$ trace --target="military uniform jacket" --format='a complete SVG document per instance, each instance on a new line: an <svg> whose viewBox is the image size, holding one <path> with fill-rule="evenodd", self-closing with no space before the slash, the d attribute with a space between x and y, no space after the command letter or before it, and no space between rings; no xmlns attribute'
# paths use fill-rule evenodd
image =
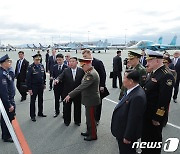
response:
<svg viewBox="0 0 180 154"><path fill-rule="evenodd" d="M81 101L83 105L88 106L95 106L100 104L100 100L99 87L99 76L97 72L93 67L92 69L87 72L86 73L83 78L81 84L79 86L69 93L69 96L72 98L79 94L80 93L81 93L81 97L82 97Z"/></svg>
<svg viewBox="0 0 180 154"><path fill-rule="evenodd" d="M174 78L171 72L164 66L163 66L158 69L152 74L150 76L147 80L145 84L144 89L146 94L147 100L147 108L145 116L146 119L158 121L161 123L162 123L166 115L165 113L168 112L169 104L171 99L174 82Z"/></svg>
<svg viewBox="0 0 180 154"><path fill-rule="evenodd" d="M144 86L146 80L147 74L145 68L140 64L138 64L134 69L138 71L140 74L140 80L139 84L142 86Z"/></svg>
<svg viewBox="0 0 180 154"><path fill-rule="evenodd" d="M9 107L10 109L11 105L15 105L13 103L15 102L12 102L10 93L12 89L13 88L11 83L13 82L11 77L6 70L4 70L1 66L0 68L0 99L1 99L4 106L7 112L8 111L9 113Z"/></svg>
<svg viewBox="0 0 180 154"><path fill-rule="evenodd" d="M26 79L28 90L32 90L32 86L39 86L46 85L46 76L44 66L42 64L36 65L34 63L32 64L28 67L27 75L27 79Z"/></svg>

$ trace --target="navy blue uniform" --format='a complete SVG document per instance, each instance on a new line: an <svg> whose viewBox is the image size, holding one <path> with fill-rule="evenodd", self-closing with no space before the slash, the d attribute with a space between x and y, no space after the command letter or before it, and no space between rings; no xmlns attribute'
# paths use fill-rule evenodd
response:
<svg viewBox="0 0 180 154"><path fill-rule="evenodd" d="M42 64L36 65L33 63L28 67L27 76L27 82L28 90L32 90L33 94L32 96L31 94L30 107L30 117L33 118L36 116L35 111L35 103L37 95L38 97L38 115L42 115L43 113L43 96L44 88L46 84L46 76L44 66Z"/></svg>
<svg viewBox="0 0 180 154"><path fill-rule="evenodd" d="M153 73L150 76L146 81L144 87L147 99L147 108L145 112L144 119L143 127L142 140L144 142L162 142L162 130L164 122L164 121L167 117L168 114L165 114L168 112L169 104L171 100L172 93L174 82L174 78L171 72L164 66L163 66L159 68ZM162 149L158 148L150 149L144 148L146 149L142 149L142 154L160 154ZM158 121L161 124L158 126L153 125L152 120Z"/></svg>
<svg viewBox="0 0 180 154"><path fill-rule="evenodd" d="M15 105L14 100L14 96L15 92L14 83L11 76L9 75L8 71L7 71L1 67L0 68L0 97L4 106L10 121L11 123L12 121L13 120L15 115L14 110L13 112L9 112L9 109L10 107ZM2 139L5 140L9 139L11 136L6 125L4 120L2 116L1 123L2 135Z"/></svg>

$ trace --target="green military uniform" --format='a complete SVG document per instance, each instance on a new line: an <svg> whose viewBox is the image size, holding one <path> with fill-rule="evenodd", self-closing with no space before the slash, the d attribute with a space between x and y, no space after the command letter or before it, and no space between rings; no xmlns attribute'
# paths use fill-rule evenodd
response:
<svg viewBox="0 0 180 154"><path fill-rule="evenodd" d="M81 101L84 106L85 106L86 112L86 116L87 132L90 138L93 139L97 139L97 134L96 125L94 117L94 114L95 106L99 105L101 102L100 103L99 85L99 80L100 82L99 76L96 70L92 67L91 67L85 74L82 80L82 82L79 86L69 93L70 98L74 98L76 96L80 93L81 93Z"/></svg>
<svg viewBox="0 0 180 154"><path fill-rule="evenodd" d="M140 83L139 81L140 86L142 86L143 87L145 83L147 75L146 71L144 67L145 66L143 66L139 63L134 69L138 71L140 74Z"/></svg>
<svg viewBox="0 0 180 154"><path fill-rule="evenodd" d="M133 68L131 68L137 70L140 74L140 82L139 83L141 87L143 87L145 83L147 76L146 69L144 67L144 65L143 67L140 63L138 64ZM128 59L129 59L136 58L134 57L140 58L141 54L138 53L134 51L128 51ZM127 89L123 86L122 85L121 90L119 97L119 101L120 100L126 91Z"/></svg>

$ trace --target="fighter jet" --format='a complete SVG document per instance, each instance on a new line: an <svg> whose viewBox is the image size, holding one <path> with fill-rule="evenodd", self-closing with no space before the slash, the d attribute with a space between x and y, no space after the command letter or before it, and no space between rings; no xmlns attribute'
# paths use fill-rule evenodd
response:
<svg viewBox="0 0 180 154"><path fill-rule="evenodd" d="M139 41L138 43L134 45L129 47L128 49L145 49L156 50L160 50L162 51L167 50L180 49L180 46L177 46L176 44L177 36L175 35L170 43L171 44L162 44L162 37L160 37L157 44L152 41L146 40Z"/></svg>

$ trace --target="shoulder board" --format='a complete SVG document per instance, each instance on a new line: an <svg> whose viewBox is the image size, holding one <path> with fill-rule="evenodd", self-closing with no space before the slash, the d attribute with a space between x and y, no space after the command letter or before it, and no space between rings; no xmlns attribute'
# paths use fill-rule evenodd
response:
<svg viewBox="0 0 180 154"><path fill-rule="evenodd" d="M170 73L170 72L166 67L165 69L161 69L161 71L165 74Z"/></svg>

